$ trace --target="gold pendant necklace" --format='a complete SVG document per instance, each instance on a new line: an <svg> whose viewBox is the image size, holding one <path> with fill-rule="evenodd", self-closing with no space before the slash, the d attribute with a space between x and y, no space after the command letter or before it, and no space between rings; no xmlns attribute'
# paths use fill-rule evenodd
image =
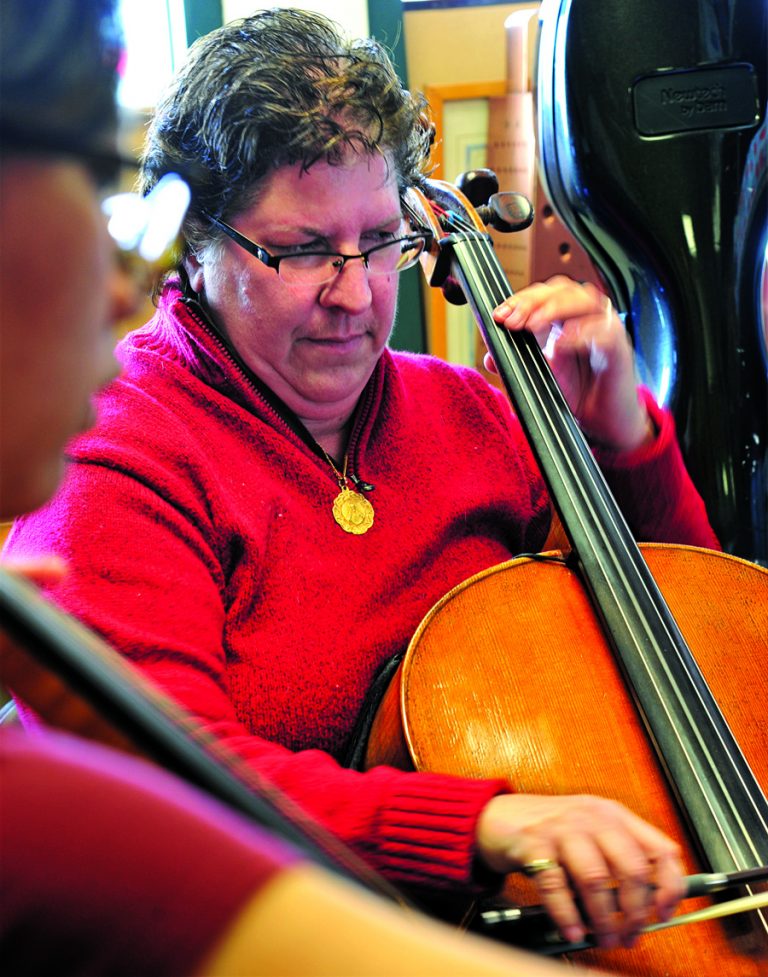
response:
<svg viewBox="0 0 768 977"><path fill-rule="evenodd" d="M373 526L374 512L372 505L364 495L349 488L347 477L348 454L345 453L343 471L339 472L331 458L326 451L322 449L324 454L336 477L340 490L333 503L333 516L336 522L345 532L357 535L366 533Z"/></svg>

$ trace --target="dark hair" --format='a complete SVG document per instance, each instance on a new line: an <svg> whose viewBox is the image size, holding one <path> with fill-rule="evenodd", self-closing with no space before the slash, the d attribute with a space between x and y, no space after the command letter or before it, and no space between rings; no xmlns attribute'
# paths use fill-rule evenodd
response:
<svg viewBox="0 0 768 977"><path fill-rule="evenodd" d="M0 4L0 147L7 151L23 148L27 140L31 148L44 137L50 145L80 146L86 150L108 150L114 148L117 128L117 110L115 100L116 68L121 51L121 35L115 13L115 0L3 0Z"/></svg>
<svg viewBox="0 0 768 977"><path fill-rule="evenodd" d="M392 159L401 189L418 181L426 165L433 129L426 116L426 103L403 88L385 49L372 39L346 40L332 21L320 15L293 9L274 9L229 24L198 40L190 50L188 59L158 107L147 134L141 187L146 194L165 171L178 170L192 183L193 200L184 228L188 252L221 237L200 214L203 210L226 219L254 203L263 178L277 167L299 164L306 169L320 159L337 164L349 148L365 153L384 152Z"/></svg>

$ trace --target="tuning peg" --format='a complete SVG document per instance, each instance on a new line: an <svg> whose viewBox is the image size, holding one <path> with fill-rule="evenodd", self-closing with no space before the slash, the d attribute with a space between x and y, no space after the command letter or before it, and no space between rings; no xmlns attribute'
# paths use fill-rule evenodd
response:
<svg viewBox="0 0 768 977"><path fill-rule="evenodd" d="M479 168L460 174L455 181L456 186L475 207L488 203L490 198L500 190L496 174L488 168Z"/></svg>
<svg viewBox="0 0 768 977"><path fill-rule="evenodd" d="M534 219L534 209L531 203L525 195L515 192L495 193L490 199L487 206L477 206L477 214L483 222L501 232L505 233L524 230L531 225Z"/></svg>

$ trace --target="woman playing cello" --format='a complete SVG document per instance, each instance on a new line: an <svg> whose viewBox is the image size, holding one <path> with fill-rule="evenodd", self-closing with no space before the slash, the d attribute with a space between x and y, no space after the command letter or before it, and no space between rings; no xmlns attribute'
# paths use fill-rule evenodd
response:
<svg viewBox="0 0 768 977"><path fill-rule="evenodd" d="M170 165L193 175L193 196L178 273L164 285L153 320L125 340L118 351L124 374L101 396L99 426L70 445L66 483L53 503L17 524L8 547L15 556L58 551L73 569L51 593L179 699L201 722L393 881L418 890L488 892L506 872L528 871L565 939L579 940L588 926L603 946L630 945L652 916L668 917L684 891L677 843L618 803L592 796L539 796L516 792L515 771L487 780L377 768L363 774L340 767L369 687L382 666L403 650L422 617L442 594L473 573L544 545L551 522L550 499L516 419L503 397L475 372L389 349L399 272L417 261L429 241L403 219L402 194L423 178L430 140L420 101L401 88L385 54L371 41L347 44L323 17L275 10L223 28L199 42L152 121L142 178L146 191ZM595 290L561 279L525 289L497 309L500 323L534 328L542 341L559 322L552 361L636 537L717 547L701 501L684 470L670 417L636 387L631 349L617 315Z"/></svg>

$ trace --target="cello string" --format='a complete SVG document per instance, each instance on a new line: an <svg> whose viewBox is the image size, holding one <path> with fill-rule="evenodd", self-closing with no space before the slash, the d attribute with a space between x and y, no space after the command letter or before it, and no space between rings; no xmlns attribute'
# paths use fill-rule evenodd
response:
<svg viewBox="0 0 768 977"><path fill-rule="evenodd" d="M537 356L531 355L523 360L523 367L527 372L529 380L529 386L533 393L539 397L539 401L543 400L539 391L545 388L546 374L546 364L543 356ZM495 256L491 248L488 244L487 239L481 238L481 246L476 246L475 250L480 252L485 259L488 266L492 269L496 267L498 288L499 293L498 300L495 296L491 296L492 305L496 305L506 293L507 284L506 279L498 263L491 260ZM631 541L631 548L627 543L626 539L620 539L626 550L627 557L633 557L630 561L630 570L633 571L641 588L643 588L649 598L656 597L656 594L651 594L648 589L642 576L637 571L636 562L638 560L642 561L642 565L645 566L642 556L636 549L634 541L629 534L627 529L627 539ZM597 477L603 478L594 465L587 466L585 474L596 483ZM550 424L550 440L554 440L563 446L553 421ZM731 764L733 775L737 777L743 785L745 780L733 763ZM621 570L622 566L615 557L614 552L612 548L608 548L607 552L613 559L617 569ZM621 518L620 512L613 507L607 507L607 513L609 518L613 518L614 512ZM765 826L765 820L759 813L752 798L749 798L755 813ZM671 642L673 637L662 618L660 621L668 638ZM571 473L573 473L573 464L571 460L571 455L566 452L565 455L566 462L571 469ZM697 670L700 680L704 682L703 677L691 655L691 660L693 667ZM544 414L546 420L552 420L552 410L545 409ZM536 372L539 382L537 383L531 378L531 365ZM700 738L700 744L705 751L707 751L706 741L702 734ZM716 727L713 727L713 730L725 748L725 744ZM749 839L749 835L742 823L742 835L744 839ZM681 700L681 706L687 710L687 705L683 696ZM602 521L597 521L598 528L602 531L603 526ZM581 432L576 431L576 436L580 440L582 440ZM563 475L562 463L559 467L561 479ZM679 652L675 642L672 642L675 652ZM731 810L737 817L738 813L732 805ZM700 701L703 701L697 689L693 689L699 697ZM678 741L684 749L685 745L678 736ZM614 529L618 530L618 524L614 519ZM730 762L730 751L726 750L727 757ZM566 427L563 434L568 435L568 430ZM685 647L684 640L680 634L680 639ZM576 484L577 489L581 487L577 481ZM502 326L496 326L497 329L502 330ZM656 602L654 598L653 605L655 609ZM532 344L529 352L533 353ZM664 661L662 654L662 665ZM682 662L685 666L688 663ZM655 677L651 675L652 680Z"/></svg>
<svg viewBox="0 0 768 977"><path fill-rule="evenodd" d="M733 802L731 796L721 778L720 782L723 798L732 818L736 820L738 824L737 828L732 827L730 835L720 830L720 836L729 846L732 853L734 866L742 866L752 864L751 857L759 859L765 857L765 852L759 853L755 848L753 841L756 836L754 832L754 825L749 831L740 816L740 812L746 810L744 804L740 807ZM736 759L741 759L745 766L747 772L751 778L751 773L742 755L734 756L737 752L732 745L726 744L715 726L712 726L723 749L726 763L730 764L731 775L736 777L742 786L746 801L762 827L765 828L765 819L758 809L759 799L764 800L757 784L750 781L751 792L736 765ZM704 789L701 778L692 764L687 744L680 736L675 726L671 726L671 730L676 738L679 748L679 752L684 758L688 768L697 780L701 793L705 796L710 810L712 821L720 825L719 815L714 810ZM698 744L701 752L698 756L707 758L702 767L706 776L708 763L710 770L714 769L715 775L719 775L717 764L713 763L711 752L703 733L697 725L691 726L698 738ZM751 856L736 857L729 839L740 837L743 844L747 845L751 850ZM677 682L672 689L678 696L678 703L685 712L689 712L687 702L679 690L685 687L686 674L683 678L681 687ZM705 714L711 725L714 720L707 706ZM665 712L668 718L670 711L666 701L662 700ZM698 689L694 689L695 694L701 699ZM644 586L642 578L638 577L640 584ZM613 557L613 550L608 552Z"/></svg>
<svg viewBox="0 0 768 977"><path fill-rule="evenodd" d="M488 305L492 307L498 304L507 294L508 284L503 292L500 290L498 296L494 296L492 286L494 278L493 272L494 268L490 255L486 260L485 265L482 260L486 252L474 242L478 236L475 228L469 228L472 233L472 238L465 249L461 249L461 254L454 245L454 250L457 255L457 260L460 268L472 281L476 286L475 290L482 299L487 295L489 296ZM539 384L533 382L532 377L534 376L544 379L542 372L538 364L544 358L533 359L532 363L530 357L524 358L527 347L521 345L522 349L518 348L523 375L529 377L529 385L540 402L542 398L538 392L540 388ZM678 741L681 745L684 759L692 773L696 776L696 770L686 748L685 743L680 741L678 736ZM472 251L476 252L475 260L468 262L468 267L463 267L460 260L465 250L468 252L469 258L472 258ZM712 820L719 826L721 837L725 837L716 814L710 804L710 811L712 815ZM560 460L555 456L554 460L558 470L565 481L565 475ZM740 822L740 826L742 837L750 840L749 833L744 830L744 823ZM766 929L766 923L763 912L759 912L759 916L763 928ZM555 440L559 442L559 434L552 423L551 427L554 434ZM641 588L646 589L645 583L641 575L638 579ZM747 792L747 798L754 811L755 804ZM496 328L500 334L503 328L492 323L490 328ZM665 700L663 703L666 714L669 716L669 708ZM743 783L743 779L733 764L732 765L737 776ZM665 622L661 621L664 626L664 631L669 635ZM505 276L500 275L499 279L505 283ZM635 567L631 563L630 571L635 572ZM698 690L694 688L695 694L701 699ZM736 865L743 864L738 861L738 859L733 859ZM502 354L506 351L506 346L502 345ZM706 749L704 751L711 761L711 757ZM587 477L591 476L591 471L587 470ZM485 318L482 319L483 325L487 325ZM545 411L545 417L549 418L549 413ZM730 762L730 757L726 750L726 755ZM467 227L466 222L463 222L462 226ZM673 644L676 654L678 649ZM495 353L495 347L491 347ZM608 515L612 517L610 510ZM674 726L671 728L676 732ZM485 313L489 312L486 308ZM684 701L681 705L685 706ZM484 311L480 309L475 311Z"/></svg>
<svg viewBox="0 0 768 977"><path fill-rule="evenodd" d="M485 257L485 267L476 257L473 264L463 270L481 280L476 289L482 294L483 289L490 294L489 305L494 306L506 296L508 289L508 282L496 260L495 264L491 259L495 257L488 243L488 236L459 216L453 208L450 212L432 203L432 209L445 220L454 222L451 230L459 228L469 240L468 249L470 259L474 250ZM633 640L640 661L650 679L656 687L670 729L678 745L678 752L682 757L690 774L698 785L699 791L709 808L712 822L718 824L720 837L732 853L735 866L743 866L749 863L735 856L731 842L720 823L720 817L713 807L702 780L691 757L690 750L678 731L676 724L672 722L669 705L658 690L659 685L657 680L637 643L639 639L631 629L619 601L617 605L625 620L629 636ZM705 737L693 719L687 704L676 682L670 673L662 656L659 663L662 668L667 670L667 676L671 690L677 694L678 706L687 716L690 732L697 742L701 752L700 756L706 758L710 773L718 780L725 803L730 804L729 809L738 822L741 838L752 850L753 855L760 859L752 844L751 837L739 815L738 809L733 804L706 743ZM757 801L752 795L731 754L738 751L724 743L716 727L711 726L715 737L721 744L731 773L742 786L742 794L746 796L746 802L764 827L765 821L757 809ZM546 364L542 356L535 357L531 364L531 356L522 361L522 351L519 351L523 370L528 379L528 385L541 402L540 387L546 387ZM699 670L689 653L688 657L693 665L693 669L688 667L667 627L666 622L661 618L660 623L682 666L686 677L690 678L690 672L695 669L702 684L707 687ZM700 700L705 716L712 725L714 721L706 704L704 704L698 689L694 685L693 692ZM488 282L494 280L494 268L495 266L498 296L492 296ZM646 591L646 596L650 599L653 595L649 593L642 576L638 576L640 589ZM602 477L593 464L586 472L588 479L594 471L595 477ZM662 654L656 635L649 635L655 645L658 657ZM619 563L615 567L624 578L625 587L628 586L624 569ZM561 479L565 481L561 462L555 457L554 462L558 465ZM753 788L765 804L765 799L755 781ZM551 433L550 444L553 436L559 443L559 437L550 422ZM531 366L541 383L535 384L531 378ZM609 575L602 569L616 602L615 588L610 587ZM632 560L629 567L637 577L639 571ZM596 524L604 536L604 525L599 520ZM627 538L634 548L634 541L626 528ZM551 411L544 410L545 420L550 420ZM502 328L491 321L491 326L501 333ZM748 765L739 754L746 769L751 774ZM642 625L646 623L641 614L638 621ZM609 548L608 552L615 562L614 552ZM477 244L478 239L485 247L483 251ZM686 646L681 634L679 639L683 647ZM623 521L621 514L616 510L617 518ZM566 455L567 462L573 467L570 457ZM655 599L650 605L656 610ZM576 488L581 489L581 485L576 481ZM639 552L638 559L645 565ZM581 434L577 432L579 440L583 441ZM614 522L614 529L619 529L618 524ZM609 518L613 515L609 508ZM628 544L624 541L625 550ZM506 345L501 348L506 351ZM510 361L510 366L516 365ZM656 587L656 594L660 596ZM590 509L594 512L590 504Z"/></svg>
<svg viewBox="0 0 768 977"><path fill-rule="evenodd" d="M506 288L499 287L498 296L493 296L489 284L494 278L494 264L490 259L493 253L488 243L487 237L473 228L469 228L472 233L468 235L469 245L468 251L471 257L473 251L486 258L485 268L475 255L474 267L464 270L480 278L481 284L490 297L489 304L492 308L505 297L508 286L499 266L496 270L496 281L497 287L502 283ZM529 357L521 364L529 379L529 385L541 402L540 386L547 379L544 372L545 363L542 357ZM706 739L691 716L685 700L672 677L668 674L668 678L671 682L672 689L678 693L678 701L680 706L688 715L690 728L697 737L702 754L707 756L710 767L718 775L717 766L713 762L706 743ZM690 772L698 782L701 790L709 805L713 821L718 822L719 818L709 802L702 780L691 758L689 750L685 742L681 737L674 723L670 722L670 726L678 742L681 753L687 764ZM733 775L742 783L748 801L758 819L764 823L764 819L760 814L756 806L756 802L748 788L731 755L733 747L728 747L723 741L717 729L713 725L713 731L722 744ZM731 803L730 808L731 812L739 822L740 831L743 841L752 847L753 853L757 855L751 842L751 837L739 815L737 808ZM634 572L641 587L655 608L657 602L653 599L654 595L649 592L643 579L638 573L633 560L629 560L630 569ZM680 654L677 647L677 643L670 632L664 619L660 618L659 623L667 636L679 658ZM657 656L661 656L662 668L665 665L661 649L653 634L649 634L657 649ZM550 440L553 438L562 445L559 434L550 423ZM626 586L626 574L622 565L614 559L615 567L625 579ZM671 720L669 708L662 695L661 700L667 717ZM719 776L723 796L729 799L728 790ZM554 462L559 466L561 478L564 478L562 463L555 457ZM531 379L531 366L535 372L539 380L538 384ZM630 631L631 636L634 640L639 654L642 651L634 634ZM622 541L629 559L633 552L627 548L626 541ZM728 844L726 833L720 828L720 836ZM468 227L467 222L459 220L455 222L462 227ZM551 411L545 410L544 414L545 418L550 419ZM641 658L644 667L649 671L649 666L645 659ZM573 466L566 452L566 460L572 470ZM593 473L588 467L586 476L591 477ZM613 513L609 508L608 512L609 518L613 519ZM650 672L651 681L656 682L655 676ZM614 529L618 530L619 526L614 519ZM684 668L689 671L686 661L682 663ZM705 706L705 715L709 716L709 709ZM698 690L694 688L695 692L701 700ZM598 520L597 525L602 529L602 524ZM735 864L742 864L735 857ZM608 552L613 555L613 551L609 547ZM700 680L704 681L699 670ZM504 327L496 326L499 331ZM620 602L618 602L619 609L622 610ZM645 623L642 616L641 623ZM569 433L566 428L565 434Z"/></svg>

